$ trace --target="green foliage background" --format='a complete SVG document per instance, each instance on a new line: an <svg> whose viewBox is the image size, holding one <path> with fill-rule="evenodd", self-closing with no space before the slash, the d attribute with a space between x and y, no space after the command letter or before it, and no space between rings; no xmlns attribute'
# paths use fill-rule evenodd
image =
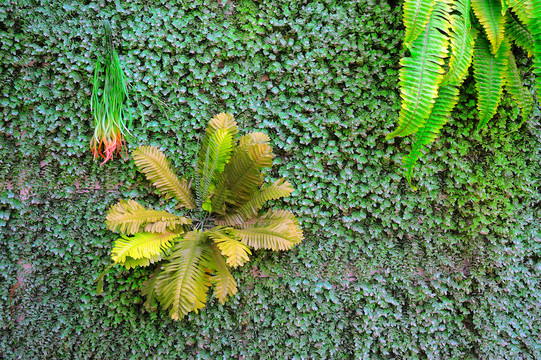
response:
<svg viewBox="0 0 541 360"><path fill-rule="evenodd" d="M505 135L518 124L518 111L506 97L490 126L478 133L473 85L467 80L450 124L417 167L418 191L413 193L399 173L401 160L411 147L411 139L383 140L394 125L399 109L398 70L403 32L400 5L371 0L345 1L260 1L236 0L224 7L216 1L103 1L6 0L0 7L0 335L0 358L13 359L177 359L348 359L425 358L466 359L541 359L541 253L539 176L541 159L540 111L537 103L533 118L517 132ZM275 204L298 214L307 237L303 243L288 253L257 252L252 262L234 272L241 291L223 307L214 298L200 314L191 314L179 323L169 320L166 313L145 313L138 288L151 269L123 270L115 267L107 276L104 296L95 296L95 277L111 261L108 257L115 235L104 227L106 209L120 198L133 198L146 206L172 210L172 202L162 201L130 162L117 160L102 167L92 159L89 148L92 120L89 107L91 81L104 19L111 20L120 59L140 104L130 146L159 145L182 173L190 173L205 125L213 115L226 110L235 115L243 131L260 130L270 135L277 158L270 178L286 177L297 190L289 199ZM532 64L522 53L522 72Z"/></svg>

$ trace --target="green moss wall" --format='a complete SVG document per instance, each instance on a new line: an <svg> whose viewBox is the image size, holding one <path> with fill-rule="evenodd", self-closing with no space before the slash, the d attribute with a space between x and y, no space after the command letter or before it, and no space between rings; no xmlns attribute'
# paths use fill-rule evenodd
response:
<svg viewBox="0 0 541 360"><path fill-rule="evenodd" d="M478 133L473 82L467 80L450 124L419 164L414 193L401 176L401 158L411 148L411 139L384 140L386 134L394 128L400 104L397 78L403 32L400 5L374 0L281 1L235 0L223 8L219 1L101 1L5 0L0 10L0 359L541 359L541 216L539 182L541 155L540 111L537 103L534 115L518 132L507 134L521 119L507 97L489 126ZM291 197L273 205L290 209L299 217L307 239L286 254L258 251L251 262L234 272L241 289L224 307L212 298L204 310L175 323L164 312L146 313L137 288L152 269L124 270L116 267L107 275L103 296L95 296L95 278L109 262L109 253L116 236L105 228L104 217L108 207L121 198L132 198L148 206L172 210L172 202L162 200L130 161L116 160L101 167L89 152L92 120L89 107L92 74L103 32L99 22L110 19L121 61L139 104L130 147L153 144L164 150L181 173L193 174L192 164L206 123L217 112L228 111L235 115L242 131L260 130L270 135L277 157L270 178L287 177L297 190ZM519 54L524 72L531 65L523 54Z"/></svg>

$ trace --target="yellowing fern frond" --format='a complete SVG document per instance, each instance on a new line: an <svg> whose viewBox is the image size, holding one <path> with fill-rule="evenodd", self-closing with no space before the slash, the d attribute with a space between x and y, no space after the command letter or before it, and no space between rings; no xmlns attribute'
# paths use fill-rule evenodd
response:
<svg viewBox="0 0 541 360"><path fill-rule="evenodd" d="M290 183L283 179L279 179L273 183L266 185L252 193L251 197L239 208L234 212L231 213L216 221L217 224L231 226L241 223L253 217L255 217L267 201L273 200L289 196L294 190Z"/></svg>
<svg viewBox="0 0 541 360"><path fill-rule="evenodd" d="M213 239L217 247L226 258L227 265L234 267L242 266L245 262L249 261L249 255L251 255L250 249L243 243L239 241L233 237L228 235L225 231L220 228L215 228L208 231L209 237Z"/></svg>
<svg viewBox="0 0 541 360"><path fill-rule="evenodd" d="M216 297L221 304L225 303L228 297L234 296L237 292L237 284L234 278L231 274L227 265L219 249L212 247L211 250L211 262L212 266L211 268L214 272L210 278L210 280L214 287L214 293Z"/></svg>
<svg viewBox="0 0 541 360"><path fill-rule="evenodd" d="M474 31L471 26L470 19L470 0L456 0L453 6L453 10L457 13L451 15L450 26L451 30L450 34L451 50L451 54L449 62L449 70L442 82L442 86L449 84L456 85L460 85L467 74L472 61L474 45Z"/></svg>
<svg viewBox="0 0 541 360"><path fill-rule="evenodd" d="M219 181L214 195L213 204L213 209L220 209L225 202L235 206L239 206L249 199L253 192L259 188L263 182L263 178L262 169L272 167L273 155L268 136L262 133L251 133L241 137L237 146Z"/></svg>
<svg viewBox="0 0 541 360"><path fill-rule="evenodd" d="M493 55L496 55L505 37L505 17L502 13L502 6L500 0L472 0L472 7L476 15L484 29L491 46L490 50Z"/></svg>
<svg viewBox="0 0 541 360"><path fill-rule="evenodd" d="M183 239L176 244L172 252L168 257L168 262L163 266L163 270L158 275L155 285L156 294L160 302L164 309L169 309L169 313L172 319L177 320L181 319L190 311L197 311L205 306L207 296L207 292L211 284L210 283L209 275L206 271L210 259L210 255L207 248L201 244L203 237L201 232L195 231L187 232Z"/></svg>
<svg viewBox="0 0 541 360"><path fill-rule="evenodd" d="M135 259L135 260L144 258L149 259L155 259L165 250L171 247L175 238L177 238L180 234L172 232L160 233L143 233L138 233L131 237L124 235L115 241L111 256L111 257L115 264L122 263L129 257Z"/></svg>
<svg viewBox="0 0 541 360"><path fill-rule="evenodd" d="M150 259L146 258L134 259L129 256L125 257L124 261L117 264L122 265L127 269L130 269L138 267L144 267L149 266L151 262ZM155 256L157 257L153 257L153 259L152 263L157 262L155 261L159 261L163 258L160 256Z"/></svg>
<svg viewBox="0 0 541 360"><path fill-rule="evenodd" d="M275 251L282 250L289 250L296 244L300 243L303 238L303 233L299 226L297 218L289 211L279 210L277 211L271 211L259 218L251 220L236 226L235 229L229 228L230 233L252 248L257 249L270 249Z"/></svg>
<svg viewBox="0 0 541 360"><path fill-rule="evenodd" d="M435 0L405 0L403 7L403 21L405 28L405 38L404 42L406 46L410 45L412 41L416 39L424 30L428 22L433 9L434 8Z"/></svg>
<svg viewBox="0 0 541 360"><path fill-rule="evenodd" d="M174 197L181 205L189 209L194 209L196 205L187 180L183 179L179 180L170 166L169 161L161 151L155 147L151 146L142 146L133 151L134 160L140 171L144 173L149 181L151 181L156 188L162 192L166 198Z"/></svg>
<svg viewBox="0 0 541 360"><path fill-rule="evenodd" d="M406 136L412 134L423 124L430 114L437 95L438 88L443 79L443 69L444 59L447 55L449 43L448 31L449 23L446 19L449 15L451 9L446 3L437 1L425 30L412 43L410 57L405 57L401 60L400 79L402 106L399 116L398 127L395 131L387 135L386 140L399 136Z"/></svg>
<svg viewBox="0 0 541 360"><path fill-rule="evenodd" d="M191 223L191 220L184 217L180 217L169 213L165 211L159 211L151 209L147 209L133 200L121 200L116 204L112 205L106 217L106 225L109 230L126 234L131 235L141 231L148 232L165 232L167 229L172 231L176 229L178 225L186 225Z"/></svg>
<svg viewBox="0 0 541 360"><path fill-rule="evenodd" d="M476 42L474 54L474 75L478 97L477 107L479 112L479 120L478 129L483 128L496 112L501 99L504 81L504 74L507 68L510 49L510 45L505 38L495 56L490 51L490 44L484 36L479 36Z"/></svg>
<svg viewBox="0 0 541 360"><path fill-rule="evenodd" d="M153 311L157 309L157 296L156 287L158 276L163 270L159 266L150 277L149 279L144 282L141 291L142 294L145 298L144 307L149 311Z"/></svg>

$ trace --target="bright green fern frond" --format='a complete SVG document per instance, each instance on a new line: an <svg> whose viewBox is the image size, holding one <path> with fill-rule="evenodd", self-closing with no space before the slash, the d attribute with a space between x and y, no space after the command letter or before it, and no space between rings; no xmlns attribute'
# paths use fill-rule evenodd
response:
<svg viewBox="0 0 541 360"><path fill-rule="evenodd" d="M228 296L231 297L237 293L237 284L228 267L219 249L212 246L211 251L211 262L212 266L211 268L214 272L210 279L211 282L214 286L214 293L219 302L223 305L226 301Z"/></svg>
<svg viewBox="0 0 541 360"><path fill-rule="evenodd" d="M490 44L484 36L479 36L476 42L474 54L474 75L478 97L477 107L479 112L479 120L478 129L483 128L496 112L501 99L502 92L504 81L504 74L506 70L509 57L510 45L505 38L495 56L490 51Z"/></svg>
<svg viewBox="0 0 541 360"><path fill-rule="evenodd" d="M404 165L407 171L406 176L408 182L412 188L411 181L415 165L417 161L422 154L424 147L434 141L440 132L440 131L447 122L451 114L459 99L458 95L459 93L458 87L454 85L447 85L441 87L433 109L423 128L416 133L416 137L409 155L403 159Z"/></svg>
<svg viewBox="0 0 541 360"><path fill-rule="evenodd" d="M521 47L528 52L528 56L532 55L534 51L534 41L532 35L528 30L524 24L520 22L520 20L516 18L516 15L509 13L507 17L506 30L506 34L508 35L509 39L513 41L517 46Z"/></svg>
<svg viewBox="0 0 541 360"><path fill-rule="evenodd" d="M208 140L206 148L202 148L200 157L200 159L204 151L205 162L199 164L200 178L200 183L197 190L199 206L206 200L209 193L215 186L219 176L223 171L226 164L229 160L231 156L233 143L233 133L226 129L217 129L212 134ZM210 207L205 206L205 210L211 211Z"/></svg>
<svg viewBox="0 0 541 360"><path fill-rule="evenodd" d="M490 51L494 55L498 52L499 48L503 41L505 36L505 17L502 13L502 6L500 0L472 0L472 7L474 12L485 31L488 39L490 41L491 47Z"/></svg>
<svg viewBox="0 0 541 360"><path fill-rule="evenodd" d="M218 184L222 183L222 186L217 186L213 196L213 208L217 211L223 210L225 202L235 206L240 206L249 199L253 192L259 188L263 182L263 178L262 169L272 167L273 154L269 142L270 140L268 136L262 133L250 133L240 138L238 145L234 151L229 163L226 166L221 179L218 180Z"/></svg>
<svg viewBox="0 0 541 360"><path fill-rule="evenodd" d="M216 136L216 132L220 132L222 138L229 138L233 139L238 133L238 128L233 116L227 113L220 113L211 119L204 135L199 155L197 167L199 172L203 172L205 168L209 166L207 156L210 156L210 152L212 148L216 148L221 142Z"/></svg>
<svg viewBox="0 0 541 360"><path fill-rule="evenodd" d="M163 271L159 273L155 286L158 300L164 309L169 309L169 313L172 319L177 320L181 319L190 311L197 311L205 306L207 296L207 292L210 286L209 274L205 271L211 258L207 247L202 244L203 237L201 232L191 231L186 234L174 247L172 253L167 257L168 262L163 267Z"/></svg>
<svg viewBox="0 0 541 360"><path fill-rule="evenodd" d="M212 211L211 201L207 200L208 195L216 186L219 182L219 176L223 171L224 167L231 155L231 148L234 143L234 139L238 132L238 127L232 115L227 113L221 113L211 119L202 142L197 165L197 201L199 206L204 206L205 210Z"/></svg>
<svg viewBox="0 0 541 360"><path fill-rule="evenodd" d="M456 13L451 16L451 30L450 34L451 46L451 55L449 63L449 70L441 84L443 86L448 84L455 85L460 85L467 74L472 61L475 35L474 30L471 26L470 19L470 0L456 0L453 9Z"/></svg>
<svg viewBox="0 0 541 360"><path fill-rule="evenodd" d="M532 9L532 2L536 0L506 0L507 4L511 9L518 17L523 24L529 24L530 18L533 14Z"/></svg>
<svg viewBox="0 0 541 360"><path fill-rule="evenodd" d="M179 180L170 166L169 161L163 153L155 147L151 146L142 146L133 151L134 160L140 171L144 173L149 181L168 198L173 197L182 205L189 209L193 209L196 205L187 180L183 179Z"/></svg>
<svg viewBox="0 0 541 360"><path fill-rule="evenodd" d="M404 42L406 46L410 45L412 41L416 39L424 30L428 22L433 9L434 8L435 0L405 0L403 8L404 16L403 14L405 29L405 38Z"/></svg>
<svg viewBox="0 0 541 360"><path fill-rule="evenodd" d="M243 243L234 238L234 237L227 234L226 230L218 227L208 231L209 237L213 239L216 245L220 250L222 254L226 257L227 264L228 264L232 267L242 266L246 262L249 260L249 255L251 255L250 249Z"/></svg>
<svg viewBox="0 0 541 360"><path fill-rule="evenodd" d="M131 200L121 200L116 204L112 205L107 215L106 220L107 228L112 231L119 232L130 235L143 231L148 232L164 232L168 229L174 231L178 225L186 225L191 223L191 220L184 217L180 217L169 213L165 211L159 211L151 209L146 209L135 201Z"/></svg>
<svg viewBox="0 0 541 360"><path fill-rule="evenodd" d="M290 183L284 179L280 179L275 182L262 187L261 189L255 191L252 195L249 200L244 203L240 208L234 212L225 216L224 218L216 221L217 224L231 226L241 223L257 215L259 211L267 201L273 200L289 196L294 190Z"/></svg>
<svg viewBox="0 0 541 360"><path fill-rule="evenodd" d="M226 212L226 205L225 200L232 197L231 192L226 186L226 174L222 173L218 178L215 188L212 195L211 202L211 206L212 212L224 215Z"/></svg>
<svg viewBox="0 0 541 360"><path fill-rule="evenodd" d="M447 34L449 23L445 18L449 17L450 8L445 2L437 2L426 27L422 34L412 42L410 57L405 57L401 60L400 79L402 106L399 117L399 126L395 131L387 135L386 140L398 136L406 136L415 132L427 119L431 111L437 96L438 87L443 79L443 64L448 52L449 38Z"/></svg>
<svg viewBox="0 0 541 360"><path fill-rule="evenodd" d="M282 210L277 211L271 211L259 218L254 219L238 225L234 228L229 228L230 233L241 240L245 244L257 250L262 248L267 249L271 249L275 251L282 250L289 250L296 244L300 243L304 237L298 223L298 220L292 213Z"/></svg>
<svg viewBox="0 0 541 360"><path fill-rule="evenodd" d="M532 0L532 4L531 19L529 24L529 28L532 34L534 41L534 55L535 59L534 66L534 72L536 76L537 90L537 95L540 102L541 102L541 0Z"/></svg>
<svg viewBox="0 0 541 360"><path fill-rule="evenodd" d="M509 51L509 56L507 70L504 74L505 80L505 87L519 107L522 112L522 120L517 129L518 129L529 116L532 108L533 99L527 87L523 86L521 77L513 53Z"/></svg>
<svg viewBox="0 0 541 360"><path fill-rule="evenodd" d="M113 251L112 249L111 257L115 264L124 263L127 257L133 258L135 260L144 258L149 259L154 259L173 244L173 240L179 236L180 234L172 232L160 233L146 233L138 233L131 237L124 235L115 241Z"/></svg>

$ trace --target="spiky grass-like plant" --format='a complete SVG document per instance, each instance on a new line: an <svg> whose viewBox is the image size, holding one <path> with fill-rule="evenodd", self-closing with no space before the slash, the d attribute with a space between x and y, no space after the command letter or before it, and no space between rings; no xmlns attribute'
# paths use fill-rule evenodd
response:
<svg viewBox="0 0 541 360"><path fill-rule="evenodd" d="M93 81L93 90L91 98L91 110L94 121L94 133L90 146L94 158L103 157L103 164L112 159L114 154L119 154L123 157L127 158L127 153L125 137L129 131L132 119L131 112L127 104L129 100L126 78L120 64L119 58L112 41L112 33L110 25L107 21L104 23L106 55L104 60L97 58Z"/></svg>
<svg viewBox="0 0 541 360"><path fill-rule="evenodd" d="M191 311L197 311L205 306L208 290L213 285L215 295L222 304L237 292L237 284L230 272L231 267L241 266L248 261L252 249L288 250L303 240L303 234L296 217L289 211L271 210L261 215L261 210L267 201L289 196L294 190L284 178L264 185L263 170L272 166L273 155L268 136L262 133L251 133L237 138L238 131L236 123L231 115L222 113L213 118L206 130L196 167L196 180L192 182L177 177L164 154L154 147L148 146L138 147L133 154L136 165L166 198L174 198L187 217L145 208L133 200L122 200L110 208L106 220L108 229L121 233L122 237L115 242L111 255L114 265L119 264L129 268L161 262L154 275L145 283L143 293L147 298L145 304L147 308L154 309L156 301L169 311L171 318L179 320ZM101 274L97 292L101 293Z"/></svg>

